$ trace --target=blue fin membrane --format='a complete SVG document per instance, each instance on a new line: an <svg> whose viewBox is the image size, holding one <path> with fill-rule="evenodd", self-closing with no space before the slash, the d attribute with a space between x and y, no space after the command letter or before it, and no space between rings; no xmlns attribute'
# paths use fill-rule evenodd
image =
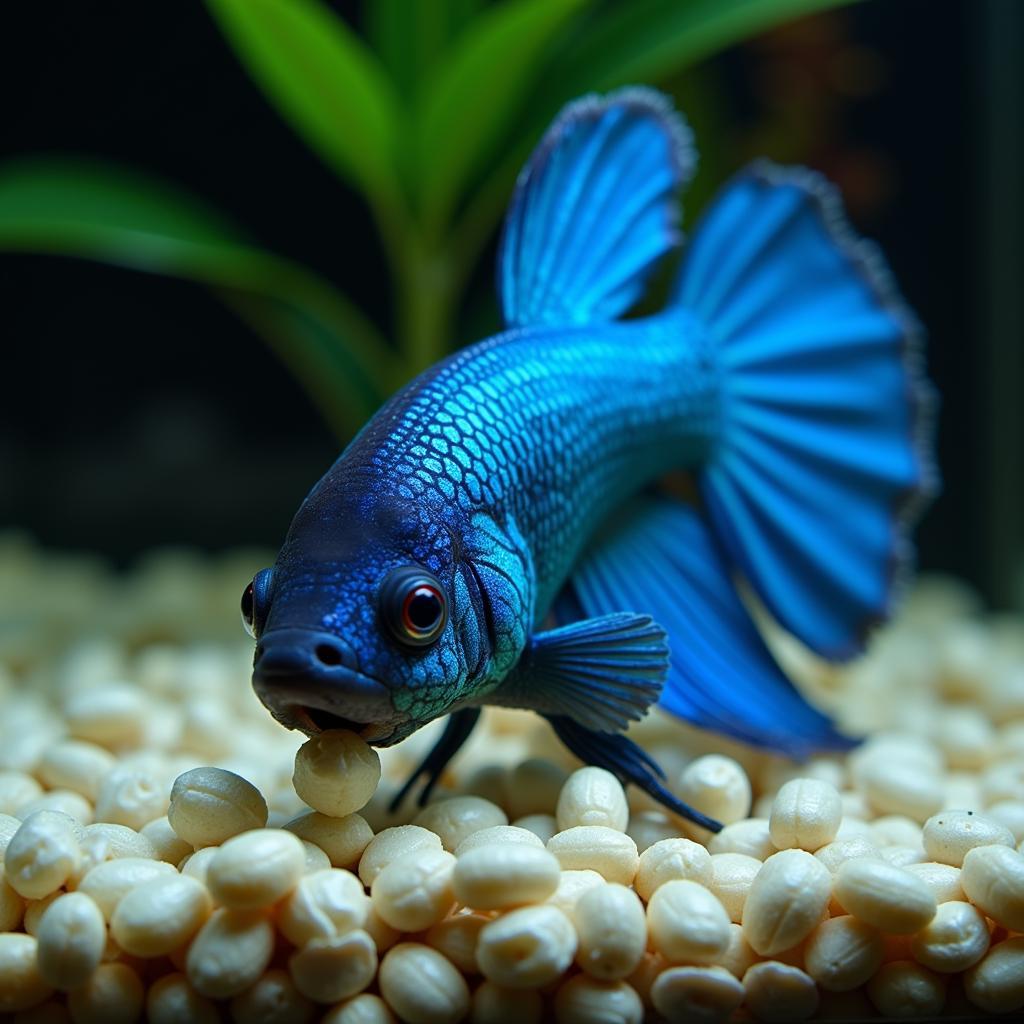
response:
<svg viewBox="0 0 1024 1024"><path fill-rule="evenodd" d="M937 479L929 459L932 396L919 367L919 326L898 296L877 250L851 233L835 190L816 173L760 163L743 172L724 189L697 226L681 270L675 301L700 318L714 339L722 386L721 440L714 458L705 466L700 483L711 522L731 561L739 567L777 621L826 659L843 660L862 651L870 628L889 617L912 551L906 535L924 501L935 491Z"/></svg>
<svg viewBox="0 0 1024 1024"><path fill-rule="evenodd" d="M694 163L690 131L662 94L634 86L603 97L589 96L567 105L556 119L521 172L507 216L498 258L498 288L505 321L510 326L610 321L628 309L640 295L647 276L661 257L678 244L676 193L692 174Z"/></svg>
<svg viewBox="0 0 1024 1024"><path fill-rule="evenodd" d="M488 702L513 707L531 708L543 714L568 717L590 730L613 732L626 728L630 720L639 720L658 699L669 666L665 631L648 616L618 611L535 634L516 667L493 694L488 695Z"/></svg>
<svg viewBox="0 0 1024 1024"><path fill-rule="evenodd" d="M808 703L778 667L735 590L722 548L693 507L669 500L642 498L627 504L589 550L572 576L571 593L559 601L559 612L576 601L587 615L603 615L621 607L645 611L656 617L669 636L670 668L659 706L699 726L797 758L817 750L849 748L855 742L837 732L829 719Z"/></svg>

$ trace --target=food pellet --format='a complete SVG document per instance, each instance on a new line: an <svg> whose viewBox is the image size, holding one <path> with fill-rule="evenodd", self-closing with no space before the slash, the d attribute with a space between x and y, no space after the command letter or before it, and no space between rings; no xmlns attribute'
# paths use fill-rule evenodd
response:
<svg viewBox="0 0 1024 1024"><path fill-rule="evenodd" d="M143 984L138 974L125 963L101 963L87 981L68 994L68 1006L74 1024L131 1024L140 1018L145 997Z"/></svg>
<svg viewBox="0 0 1024 1024"><path fill-rule="evenodd" d="M596 870L608 881L627 885L632 883L637 871L639 858L635 842L626 834L606 826L576 826L554 835L547 844L548 851L555 855L564 870L590 869Z"/></svg>
<svg viewBox="0 0 1024 1024"><path fill-rule="evenodd" d="M905 869L925 883L931 891L938 904L954 900L963 900L964 896L961 885L961 869L950 865L933 862L922 862L908 865Z"/></svg>
<svg viewBox="0 0 1024 1024"><path fill-rule="evenodd" d="M474 832L467 836L454 851L456 857L460 857L465 853L478 847L508 844L520 844L543 849L545 845L536 834L529 830L512 825L497 825Z"/></svg>
<svg viewBox="0 0 1024 1024"><path fill-rule="evenodd" d="M648 904L647 917L651 944L669 963L687 963L712 964L726 951L730 941L730 921L724 908L709 890L694 881L677 879L666 882L655 891Z"/></svg>
<svg viewBox="0 0 1024 1024"><path fill-rule="evenodd" d="M387 924L402 931L417 931L427 928L444 917L454 902L453 873L456 862L454 855L446 851L428 850L403 855L389 864L376 877L371 887L371 897L374 909Z"/></svg>
<svg viewBox="0 0 1024 1024"><path fill-rule="evenodd" d="M37 780L27 773L15 771L0 771L0 814L13 815L15 811L41 796L43 792L42 786Z"/></svg>
<svg viewBox="0 0 1024 1024"><path fill-rule="evenodd" d="M831 992L846 992L858 988L869 980L883 963L885 946L881 932L848 914L822 921L807 939L804 949L804 965L807 972L823 990Z"/></svg>
<svg viewBox="0 0 1024 1024"><path fill-rule="evenodd" d="M842 803L838 790L827 782L810 778L798 778L786 782L775 796L769 819L769 831L774 844L779 850L797 848L813 852L834 840L842 817Z"/></svg>
<svg viewBox="0 0 1024 1024"><path fill-rule="evenodd" d="M274 903L295 888L304 872L305 854L301 841L291 832L279 829L258 829L232 837L221 846L211 860L207 870L207 885L215 901L222 906L244 909L264 907Z"/></svg>
<svg viewBox="0 0 1024 1024"><path fill-rule="evenodd" d="M64 713L69 733L73 737L94 742L105 747L137 746L144 740L147 709L143 696L135 687L124 685L86 691L72 696L65 702Z"/></svg>
<svg viewBox="0 0 1024 1024"><path fill-rule="evenodd" d="M577 949L577 935L572 923L560 909L550 905L538 905L513 910L487 925L480 932L477 949L477 959L480 970L487 979L510 988L536 988L550 983L564 973L573 960Z"/></svg>
<svg viewBox="0 0 1024 1024"><path fill-rule="evenodd" d="M18 808L17 813L23 819L40 810L58 811L67 815L76 821L80 825L89 824L93 819L93 809L89 801L79 793L69 790L60 790L54 789Z"/></svg>
<svg viewBox="0 0 1024 1024"><path fill-rule="evenodd" d="M154 957L168 954L190 941L211 913L212 900L205 886L187 875L167 878L158 878L135 886L118 900L110 921L111 935L125 952L140 957Z"/></svg>
<svg viewBox="0 0 1024 1024"><path fill-rule="evenodd" d="M801 850L785 850L775 854L764 862L753 881L744 904L742 919L743 932L751 946L762 956L774 956L795 946L810 934L826 912L832 888L832 877L826 867L811 854Z"/></svg>
<svg viewBox="0 0 1024 1024"><path fill-rule="evenodd" d="M655 843L667 839L681 837L681 829L677 822L670 820L667 815L654 811L641 811L635 814L631 815L627 824L626 832L636 843L638 850L641 854Z"/></svg>
<svg viewBox="0 0 1024 1024"><path fill-rule="evenodd" d="M28 816L8 843L4 856L5 878L14 890L27 899L40 899L59 889L76 870L82 856L79 840L80 826L67 815L57 811L40 810Z"/></svg>
<svg viewBox="0 0 1024 1024"><path fill-rule="evenodd" d="M634 882L636 891L647 902L659 886L672 879L687 879L710 887L713 875L711 855L702 845L685 838L672 838L657 842L640 854Z"/></svg>
<svg viewBox="0 0 1024 1024"><path fill-rule="evenodd" d="M514 819L541 814L547 814L556 807L562 789L567 777L566 771L546 758L526 758L515 766L504 780L505 804L510 818Z"/></svg>
<svg viewBox="0 0 1024 1024"><path fill-rule="evenodd" d="M377 948L371 936L360 928L328 937L312 939L290 956L288 963L289 973L298 991L305 997L318 1003L333 1003L357 994L371 983L377 970L378 962Z"/></svg>
<svg viewBox="0 0 1024 1024"><path fill-rule="evenodd" d="M763 861L776 852L769 828L769 818L747 818L727 825L708 842L707 849L711 854L731 852L744 854Z"/></svg>
<svg viewBox="0 0 1024 1024"><path fill-rule="evenodd" d="M726 853L711 855L712 877L707 887L724 907L732 922L740 924L747 895L753 880L761 868L761 862L744 854Z"/></svg>
<svg viewBox="0 0 1024 1024"><path fill-rule="evenodd" d="M544 848L522 843L507 843L503 845L486 845L471 849L458 856L452 872L452 886L455 897L459 902L474 909L489 910L503 909L524 904L541 902L556 890L561 874L559 861Z"/></svg>
<svg viewBox="0 0 1024 1024"><path fill-rule="evenodd" d="M922 929L912 935L910 947L913 958L925 967L942 974L961 973L979 961L988 949L990 936L988 925L983 915L971 904L959 901L950 901L939 905L934 918Z"/></svg>
<svg viewBox="0 0 1024 1024"><path fill-rule="evenodd" d="M151 843L155 856L159 859L171 864L177 865L187 856L193 852L193 846L177 835L171 826L168 817L164 815L145 824L142 828L140 834Z"/></svg>
<svg viewBox="0 0 1024 1024"><path fill-rule="evenodd" d="M173 866L161 861L139 858L121 858L99 864L87 873L78 886L78 891L91 897L98 905L105 919L109 922L120 900L135 887L151 881L176 878L177 874Z"/></svg>
<svg viewBox="0 0 1024 1024"><path fill-rule="evenodd" d="M513 820L512 825L529 831L536 835L545 845L557 831L557 822L552 814L532 814Z"/></svg>
<svg viewBox="0 0 1024 1024"><path fill-rule="evenodd" d="M504 988L486 980L477 986L472 995L470 1020L475 1024L509 1024L512 1020L518 1024L542 1024L544 1011L544 1003L541 994L536 990Z"/></svg>
<svg viewBox="0 0 1024 1024"><path fill-rule="evenodd" d="M176 779L172 787L167 815L170 824L178 836L196 848L217 845L242 832L263 827L267 824L268 810L262 794L248 781L233 773L220 768L202 767L185 772Z"/></svg>
<svg viewBox="0 0 1024 1024"><path fill-rule="evenodd" d="M975 847L965 854L961 875L961 885L968 900L990 917L1011 931L1024 931L1024 857L1014 849L999 845Z"/></svg>
<svg viewBox="0 0 1024 1024"><path fill-rule="evenodd" d="M278 926L287 939L298 947L316 938L328 938L365 926L371 901L366 895L362 884L354 875L343 869L329 868L303 876L295 888L282 903L278 915Z"/></svg>
<svg viewBox="0 0 1024 1024"><path fill-rule="evenodd" d="M148 990L146 998L146 1019L149 1024L218 1024L222 1019L216 1005L212 1001L201 995L191 986L184 974L174 972L157 979Z"/></svg>
<svg viewBox="0 0 1024 1024"><path fill-rule="evenodd" d="M678 796L689 805L724 824L737 822L749 813L751 802L751 785L740 763L731 758L715 754L710 754L697 758L685 767L679 777L676 789Z"/></svg>
<svg viewBox="0 0 1024 1024"><path fill-rule="evenodd" d="M595 871L587 869L579 870L562 870L557 888L545 902L550 905L556 906L571 918L575 907L581 895L593 887L605 885L605 879Z"/></svg>
<svg viewBox="0 0 1024 1024"><path fill-rule="evenodd" d="M0 933L15 931L21 922L24 914L26 902L6 881L4 870L0 865Z"/></svg>
<svg viewBox="0 0 1024 1024"><path fill-rule="evenodd" d="M859 919L890 934L900 935L913 933L924 927L935 915L937 906L936 899L929 888L921 879L904 869L890 865L880 860L861 858L842 863L836 873L834 883L835 897L844 909Z"/></svg>
<svg viewBox="0 0 1024 1024"><path fill-rule="evenodd" d="M625 831L629 816L629 809L622 785L616 777L606 770L598 767L586 766L572 773L562 786L556 806L556 820L559 832L575 826L604 826L621 831Z"/></svg>
<svg viewBox="0 0 1024 1024"><path fill-rule="evenodd" d="M330 865L337 868L350 868L357 864L374 835L369 825L361 815L354 813L341 817L333 817L313 811L293 819L285 824L284 828L321 849L328 857Z"/></svg>
<svg viewBox="0 0 1024 1024"><path fill-rule="evenodd" d="M230 1008L232 1020L239 1023L272 1021L287 1024L304 1024L312 1020L316 1011L310 1000L300 992L286 971L272 967L254 985L232 998Z"/></svg>
<svg viewBox="0 0 1024 1024"><path fill-rule="evenodd" d="M492 915L463 909L443 919L430 927L423 935L423 941L441 953L466 975L479 974L476 953L480 930L493 919Z"/></svg>
<svg viewBox="0 0 1024 1024"><path fill-rule="evenodd" d="M380 759L376 751L355 733L345 730L329 730L321 733L306 741L299 749L295 756L293 783L296 792L302 800L315 810L327 815L342 818L363 808L374 794L381 777Z"/></svg>
<svg viewBox="0 0 1024 1024"><path fill-rule="evenodd" d="M806 1020L815 1014L819 1003L819 993L812 978L799 968L776 961L767 961L753 965L744 975L743 982L746 1007L757 1020L769 1022L785 1022Z"/></svg>
<svg viewBox="0 0 1024 1024"><path fill-rule="evenodd" d="M932 1017L940 1015L945 1005L946 985L945 978L913 962L901 960L883 965L868 983L867 992L872 1003L879 1013L887 1017Z"/></svg>
<svg viewBox="0 0 1024 1024"><path fill-rule="evenodd" d="M741 982L725 969L717 966L709 967L682 966L668 968L659 974L650 988L650 997L653 1007L671 1024L716 1024L727 1019L743 1002L744 992Z"/></svg>
<svg viewBox="0 0 1024 1024"><path fill-rule="evenodd" d="M319 1024L397 1024L397 1020L385 1002L379 996L369 993L363 993L346 1000L329 1010Z"/></svg>
<svg viewBox="0 0 1024 1024"><path fill-rule="evenodd" d="M38 968L37 939L29 935L18 933L0 933L0 1012L6 1013L31 1009L49 997L54 988L46 982Z"/></svg>
<svg viewBox="0 0 1024 1024"><path fill-rule="evenodd" d="M980 962L964 974L964 991L969 1001L980 1009L990 1013L1005 1014L1017 1011L1024 1007L1024 936L1015 936L993 945Z"/></svg>
<svg viewBox="0 0 1024 1024"><path fill-rule="evenodd" d="M582 974L571 978L560 986L554 997L554 1013L557 1024L592 1024L597 1021L613 1024L641 1024L644 1018L643 1005L639 996L633 988L624 981L604 981Z"/></svg>
<svg viewBox="0 0 1024 1024"><path fill-rule="evenodd" d="M80 740L68 739L56 744L44 753L36 770L40 779L50 789L61 788L75 791L91 801L95 802L104 779L116 766L117 760L108 750L96 744ZM0 793L4 788L0 780ZM0 810L4 805L0 799Z"/></svg>
<svg viewBox="0 0 1024 1024"><path fill-rule="evenodd" d="M855 836L850 838L836 840L825 845L815 851L815 857L825 865L832 874L846 861L862 857L876 857L881 856L875 845L863 836Z"/></svg>
<svg viewBox="0 0 1024 1024"><path fill-rule="evenodd" d="M508 824L507 815L500 807L480 797L472 796L458 796L441 800L424 808L414 819L413 824L425 828L439 836L445 850L453 853L470 834L486 828Z"/></svg>
<svg viewBox="0 0 1024 1024"><path fill-rule="evenodd" d="M450 962L434 949L423 944L407 942L399 944L388 951L381 962L378 978L382 997L399 1018L412 1024L455 1024L467 1014L470 1006L470 993L466 981Z"/></svg>
<svg viewBox="0 0 1024 1024"><path fill-rule="evenodd" d="M644 907L634 891L612 882L586 890L577 901L572 916L578 935L577 963L587 974L604 981L616 981L627 977L636 969L644 953L647 940L647 926Z"/></svg>
<svg viewBox="0 0 1024 1024"><path fill-rule="evenodd" d="M260 911L221 908L214 911L190 944L185 961L188 980L200 994L216 999L231 998L253 984L267 968L274 950L274 930L268 918Z"/></svg>
<svg viewBox="0 0 1024 1024"><path fill-rule="evenodd" d="M83 985L99 965L106 945L106 923L100 910L94 901L83 893L64 893L53 901L41 918L36 936L39 972L47 983L57 989L67 991Z"/></svg>
<svg viewBox="0 0 1024 1024"><path fill-rule="evenodd" d="M871 806L880 814L901 814L921 824L941 809L944 799L944 792L940 774L923 770L917 764L901 760L890 762L878 760L866 769L861 779L864 792Z"/></svg>
<svg viewBox="0 0 1024 1024"><path fill-rule="evenodd" d="M945 810L927 820L923 828L923 840L924 850L929 860L959 867L963 864L964 857L968 851L978 846L993 845L1015 846L1014 836L1009 829L992 818L972 811L954 810Z"/></svg>
<svg viewBox="0 0 1024 1024"><path fill-rule="evenodd" d="M443 849L440 837L436 833L417 825L400 825L384 829L371 839L361 855L358 867L358 874L364 885L371 886L379 873L389 864L403 855L426 851L439 851Z"/></svg>

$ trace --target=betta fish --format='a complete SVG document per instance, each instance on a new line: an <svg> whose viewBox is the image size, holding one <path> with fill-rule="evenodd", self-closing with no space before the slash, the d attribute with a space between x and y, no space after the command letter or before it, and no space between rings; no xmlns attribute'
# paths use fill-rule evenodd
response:
<svg viewBox="0 0 1024 1024"><path fill-rule="evenodd" d="M879 253L850 229L835 190L814 172L757 161L726 185L695 227L661 313L629 317L652 273L680 243L678 194L694 172L691 132L664 96L643 87L571 102L556 118L518 177L500 242L497 281L504 331L444 358L400 390L364 426L299 507L274 566L259 572L243 593L242 615L256 642L252 685L277 721L310 734L337 727L357 731L370 745L391 746L438 716L450 716L441 737L400 795L424 777L421 802L489 704L535 711L547 719L568 749L707 828L721 827L672 795L656 762L623 733L654 704L707 730L796 757L853 743L799 693L772 657L736 585L747 586L781 626L826 660L847 660L862 650L870 629L890 616L912 555L907 531L935 482L929 453L931 393L920 366L920 327L895 290ZM663 481L680 469L693 475L692 500L682 500Z"/></svg>

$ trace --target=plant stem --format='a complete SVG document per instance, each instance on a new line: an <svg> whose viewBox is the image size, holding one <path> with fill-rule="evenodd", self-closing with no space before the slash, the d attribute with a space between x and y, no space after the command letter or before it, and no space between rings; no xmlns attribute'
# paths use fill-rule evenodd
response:
<svg viewBox="0 0 1024 1024"><path fill-rule="evenodd" d="M398 278L398 337L405 370L411 376L431 366L446 354L451 342L457 283L448 250L444 243L428 244L417 232L409 231Z"/></svg>

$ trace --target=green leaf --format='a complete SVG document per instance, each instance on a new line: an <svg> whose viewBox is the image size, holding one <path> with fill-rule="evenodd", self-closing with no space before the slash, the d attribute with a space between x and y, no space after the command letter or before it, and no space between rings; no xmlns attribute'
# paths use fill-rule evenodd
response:
<svg viewBox="0 0 1024 1024"><path fill-rule="evenodd" d="M626 84L656 81L718 51L786 21L838 5L852 0L632 0L628 3L609 6L567 46L563 60L553 67L552 86L564 98L595 89L607 89Z"/></svg>
<svg viewBox="0 0 1024 1024"><path fill-rule="evenodd" d="M449 44L472 18L480 6L481 0L364 0L364 27L369 41L405 100L412 99L420 85L432 71Z"/></svg>
<svg viewBox="0 0 1024 1024"><path fill-rule="evenodd" d="M26 159L0 166L0 250L77 256L137 270L189 279L214 288L270 342L305 387L331 425L343 436L358 428L399 380L393 354L364 315L333 287L303 267L261 249L248 241L223 217L191 197L151 178L99 163L48 158Z"/></svg>
<svg viewBox="0 0 1024 1024"><path fill-rule="evenodd" d="M502 138L506 137L511 120L521 111L527 93L542 71L544 52L554 33L574 16L587 0L508 0L478 16L460 36L423 89L414 111L410 152L407 168L428 235L442 230L469 177L478 170Z"/></svg>
<svg viewBox="0 0 1024 1024"><path fill-rule="evenodd" d="M207 0L208 5L248 72L297 133L341 178L354 182L371 201L380 217L400 217L401 198L394 156L401 115L396 93L374 54L344 22L319 0Z"/></svg>
<svg viewBox="0 0 1024 1024"><path fill-rule="evenodd" d="M702 59L789 19L857 0L632 0L628 3L603 5L558 34L539 84L528 96L519 131L508 139L499 159L490 166L461 212L453 234L458 266L472 266L492 233L510 197L517 173L562 105L588 92L609 90L629 83L656 83L689 68Z"/></svg>

